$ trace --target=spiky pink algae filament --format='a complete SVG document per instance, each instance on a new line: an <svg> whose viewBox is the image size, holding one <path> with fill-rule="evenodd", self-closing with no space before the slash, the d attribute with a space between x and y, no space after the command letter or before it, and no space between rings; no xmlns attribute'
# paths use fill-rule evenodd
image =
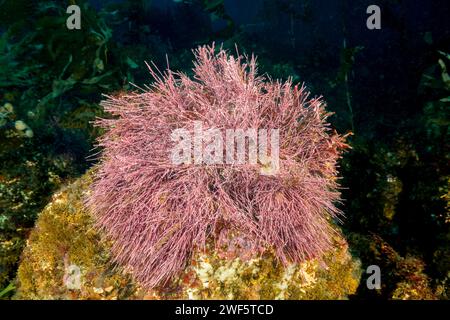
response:
<svg viewBox="0 0 450 320"><path fill-rule="evenodd" d="M112 255L118 263L129 268L137 280L147 289L163 285L185 267L194 250L203 250L210 241L218 246L237 235L254 252L273 251L281 263L297 263L321 256L330 246L333 230L329 220L340 213L334 204L339 201L336 162L345 146L344 138L331 131L326 120L329 114L320 98L310 98L304 87L294 86L290 80L285 83L257 75L256 59L239 56L235 57L220 49L216 51L213 45L199 47L194 52L195 58L192 78L169 70L162 74L150 69L155 81L143 91L109 98L101 104L115 117L97 120L96 124L106 131L97 143L103 151L96 175L87 203L94 214L97 224L113 242ZM232 129L237 128L254 128L279 129L280 143L280 170L274 175L266 176L260 174L259 164L224 165L173 164L170 155L173 144L171 134L175 129L192 127L194 121L201 121L204 128Z"/></svg>

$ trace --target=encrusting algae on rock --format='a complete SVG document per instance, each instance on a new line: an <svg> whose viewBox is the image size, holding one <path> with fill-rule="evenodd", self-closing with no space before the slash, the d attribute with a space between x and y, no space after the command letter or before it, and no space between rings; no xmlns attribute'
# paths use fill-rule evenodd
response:
<svg viewBox="0 0 450 320"><path fill-rule="evenodd" d="M321 262L313 260L296 265L285 267L269 253L259 257L244 261L239 258L225 257L215 250L208 248L204 251L194 253L185 269L169 284L164 287L150 290L145 290L134 281L131 274L113 262L110 256L110 244L93 226L93 219L90 213L86 210L83 202L92 181L92 171L54 195L52 200L40 214L35 228L30 235L20 263L16 299L345 299L356 291L360 276L360 268L359 261L352 258L348 251L346 240L336 235L333 248L325 254ZM73 288L68 280L78 274L69 274L71 265L79 269L79 288Z"/></svg>
<svg viewBox="0 0 450 320"><path fill-rule="evenodd" d="M114 294L118 296L117 287L126 288L130 282L129 277L123 276L119 273L111 274L113 266L108 264L108 257L107 244L101 240L98 234L92 227L92 219L83 208L82 200L88 189L90 178L90 172L80 179L54 195L51 201L39 215L37 223L28 240L27 245L23 253L18 272L18 291L16 297L22 299L99 299L103 297L96 288L113 286L117 290L108 292L108 298L114 298ZM79 290L69 290L65 283L67 279L67 273L72 265L80 269L82 282Z"/></svg>

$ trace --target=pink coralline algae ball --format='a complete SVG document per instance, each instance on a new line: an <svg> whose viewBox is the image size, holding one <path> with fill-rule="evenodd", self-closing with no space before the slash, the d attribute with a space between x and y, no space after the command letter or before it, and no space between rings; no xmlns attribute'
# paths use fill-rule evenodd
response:
<svg viewBox="0 0 450 320"><path fill-rule="evenodd" d="M331 238L336 231L330 220L339 218L340 213L334 204L341 199L338 191L336 163L346 146L343 137L332 131L326 120L329 115L325 110L325 103L319 98L310 98L304 86L293 85L291 81L282 82L258 75L255 57L234 56L214 45L198 47L194 52L195 58L192 77L168 70L162 74L155 68L148 68L156 81L137 92L108 97L101 105L113 116L106 119L98 119L95 124L104 129L105 134L97 141L102 153L86 204L93 214L97 225L112 242L112 255L117 262L132 271L135 278L147 289L162 286L183 270L195 250L202 250L211 245L239 253L245 258L271 250L282 264L298 263L321 256L331 245ZM201 122L203 132L213 129L217 131L257 128L278 133L278 151L271 144L271 153L277 151L277 171L271 170L267 161L261 157L252 162L231 163L226 162L209 164L197 161L177 163L173 161L173 150L177 142L173 138L173 133L182 128L195 136L195 126ZM214 146L224 148L215 154L226 153L226 143L220 143ZM207 150L203 142L200 151Z"/></svg>

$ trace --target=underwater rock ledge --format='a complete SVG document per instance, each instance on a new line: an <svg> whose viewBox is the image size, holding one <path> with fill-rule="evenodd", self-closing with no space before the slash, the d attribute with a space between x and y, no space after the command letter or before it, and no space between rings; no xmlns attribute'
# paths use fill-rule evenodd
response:
<svg viewBox="0 0 450 320"><path fill-rule="evenodd" d="M261 257L244 261L237 258L227 258L212 250L195 253L185 270L168 285L163 288L146 291L133 280L131 273L113 263L109 252L110 244L94 229L92 216L86 211L83 200L92 182L92 170L54 195L51 201L40 214L35 227L30 236L22 256L17 278L18 289L14 299L345 299L356 291L361 273L359 260L352 258L348 250L347 242L340 236L335 236L333 249L326 253L321 264L317 259L286 267L276 261L273 255L267 253ZM68 285L68 279L78 276L74 270L79 270L78 286Z"/></svg>

